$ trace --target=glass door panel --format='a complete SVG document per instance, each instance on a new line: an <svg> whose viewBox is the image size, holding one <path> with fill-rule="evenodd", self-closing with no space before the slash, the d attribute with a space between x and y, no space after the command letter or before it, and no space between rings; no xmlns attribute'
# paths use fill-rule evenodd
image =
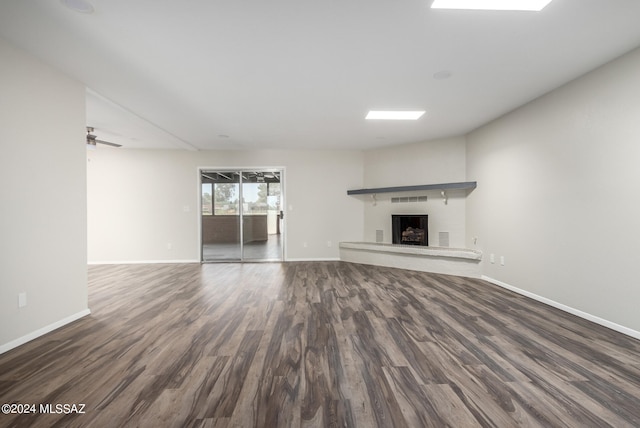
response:
<svg viewBox="0 0 640 428"><path fill-rule="evenodd" d="M241 217L240 196L240 174L232 171L201 171L202 205L202 218L201 226L202 261L237 261L242 259L240 221Z"/></svg>
<svg viewBox="0 0 640 428"><path fill-rule="evenodd" d="M281 212L281 171L265 171L244 171L242 175L242 188L243 202L242 206L243 218L243 260L254 261L259 260L266 261L283 260L282 241Z"/></svg>

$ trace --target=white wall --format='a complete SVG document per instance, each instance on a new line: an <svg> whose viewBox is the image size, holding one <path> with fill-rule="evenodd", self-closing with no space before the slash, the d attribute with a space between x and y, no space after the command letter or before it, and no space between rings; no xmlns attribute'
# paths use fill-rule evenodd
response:
<svg viewBox="0 0 640 428"><path fill-rule="evenodd" d="M84 129L85 123L85 87L0 39L0 179L1 193L0 251L1 257L0 280L0 352L5 351L56 326L87 313L86 238L86 205ZM27 306L18 309L18 294L25 292L27 297Z"/></svg>
<svg viewBox="0 0 640 428"><path fill-rule="evenodd" d="M444 183L465 181L465 166L466 146L464 137L459 137L366 151L364 155L364 187L371 188ZM391 243L391 214L429 214L429 246L439 246L438 232L449 232L450 247L465 247L465 202L468 190L447 191L448 203L444 203L439 191L430 191L391 193L381 193L376 195L375 206L371 195L358 196L364 203L364 241L376 242L376 230L383 230L383 242ZM391 197L419 196L426 195L428 202L391 203Z"/></svg>
<svg viewBox="0 0 640 428"><path fill-rule="evenodd" d="M289 260L302 259L339 259L338 244L339 240L362 240L362 203L358 200L345 194L348 189L362 186L362 153L357 151L208 151L193 152L164 150L131 150L100 147L89 154L88 174L88 257L90 262L195 261L199 261L198 209L199 167L241 168L248 167L285 167L286 227L285 257ZM172 250L167 249L168 242L172 242Z"/></svg>
<svg viewBox="0 0 640 428"><path fill-rule="evenodd" d="M640 49L635 51L576 80L468 135L467 178L478 181L478 187L467 199L467 246L475 235L484 254L483 271L486 276L636 331L640 331L640 287L638 283L640 224L640 125ZM487 255L505 256L505 265L487 263Z"/></svg>

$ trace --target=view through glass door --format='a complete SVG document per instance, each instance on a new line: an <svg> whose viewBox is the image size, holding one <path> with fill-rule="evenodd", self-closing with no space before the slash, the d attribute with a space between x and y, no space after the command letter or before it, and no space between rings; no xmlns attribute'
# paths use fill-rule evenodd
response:
<svg viewBox="0 0 640 428"><path fill-rule="evenodd" d="M207 262L234 261L281 261L283 257L283 224L282 220L283 172L277 169L263 169L259 170L201 170L201 227L202 261Z"/></svg>

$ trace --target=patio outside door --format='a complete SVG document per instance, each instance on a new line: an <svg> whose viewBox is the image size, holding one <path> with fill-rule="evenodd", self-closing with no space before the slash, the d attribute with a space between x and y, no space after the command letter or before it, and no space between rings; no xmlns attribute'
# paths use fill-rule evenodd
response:
<svg viewBox="0 0 640 428"><path fill-rule="evenodd" d="M283 171L279 169L230 170L202 170L201 175L201 261L206 262L253 261L283 261L283 220L282 216L283 188Z"/></svg>

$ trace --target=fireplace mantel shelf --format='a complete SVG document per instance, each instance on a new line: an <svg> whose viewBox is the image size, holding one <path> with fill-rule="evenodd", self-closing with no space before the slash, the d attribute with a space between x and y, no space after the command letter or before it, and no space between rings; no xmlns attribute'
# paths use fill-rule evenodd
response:
<svg viewBox="0 0 640 428"><path fill-rule="evenodd" d="M462 182L450 183L430 184L420 185L402 186L361 189L347 190L347 195L372 194L381 193L400 192L430 190L441 190L464 189L473 189L477 187L477 182L474 181L470 182Z"/></svg>

